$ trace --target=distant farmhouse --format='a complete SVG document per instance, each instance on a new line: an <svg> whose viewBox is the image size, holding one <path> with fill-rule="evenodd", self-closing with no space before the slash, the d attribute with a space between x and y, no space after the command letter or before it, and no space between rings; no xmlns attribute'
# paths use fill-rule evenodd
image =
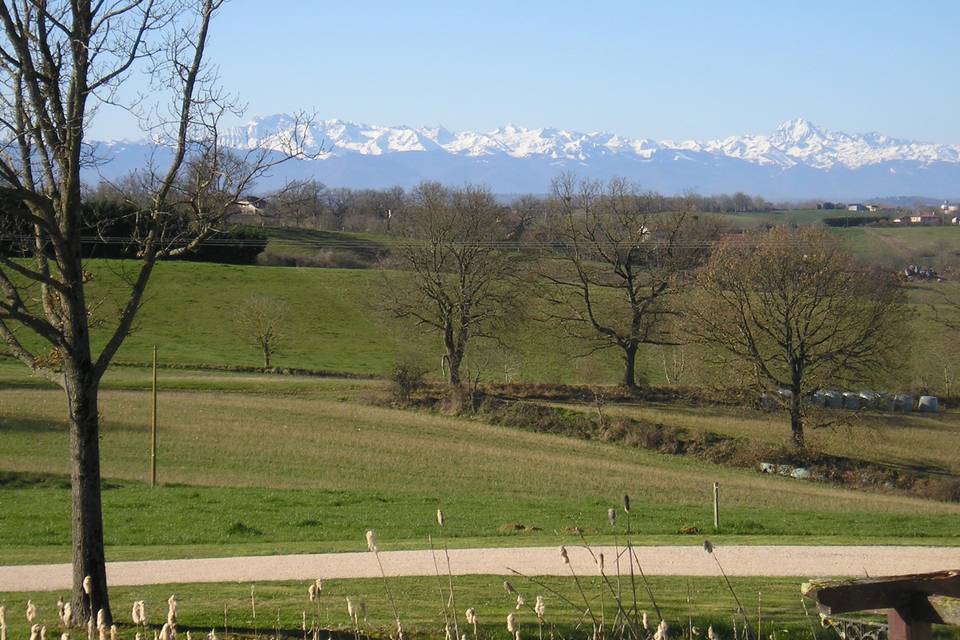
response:
<svg viewBox="0 0 960 640"><path fill-rule="evenodd" d="M939 225L943 223L943 219L941 215L930 212L917 212L904 217L895 218L892 222L896 224L927 225Z"/></svg>
<svg viewBox="0 0 960 640"><path fill-rule="evenodd" d="M247 196L236 201L236 206L239 213L250 215L261 215L267 207L268 203L265 199L254 196Z"/></svg>

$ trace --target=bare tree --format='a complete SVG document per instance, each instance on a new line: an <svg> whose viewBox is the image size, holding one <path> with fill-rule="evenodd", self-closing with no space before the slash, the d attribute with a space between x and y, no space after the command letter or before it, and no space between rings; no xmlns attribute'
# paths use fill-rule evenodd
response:
<svg viewBox="0 0 960 640"><path fill-rule="evenodd" d="M305 180L291 183L270 195L268 207L272 216L280 221L288 220L298 227L303 227L308 220L312 219L316 227L320 227L320 218L324 209L324 204L323 200L326 187L322 183L312 180Z"/></svg>
<svg viewBox="0 0 960 640"><path fill-rule="evenodd" d="M111 619L105 569L101 497L99 397L100 381L130 330L157 260L189 252L218 230L240 195L277 157L264 152L234 153L223 150L216 132L220 117L233 109L230 99L217 89L214 74L204 64L209 28L223 0L131 0L106 2L87 0L5 0L0 5L0 188L8 222L0 246L0 336L10 353L35 372L66 391L72 492L73 608L76 623L88 619L93 611L104 610L108 625ZM99 106L117 105L121 87L135 70L148 72L167 104L151 109L142 101L130 107L151 120L149 132L164 148L136 178L135 211L126 222L131 246L139 259L127 281L126 302L115 319L99 319L107 336L98 354L91 346L91 324L96 305L89 300L86 285L94 276L85 267L81 247L85 233L92 233L83 220L81 169L97 161L84 139L87 125ZM82 586L85 575L91 578L92 592L85 598ZM46 344L49 352L43 353L26 333Z"/></svg>
<svg viewBox="0 0 960 640"><path fill-rule="evenodd" d="M893 274L860 268L825 232L809 228L795 229L777 227L768 232L728 238L719 244L698 279L698 296L690 301L685 327L695 339L754 369L762 383L790 391L791 440L799 448L804 447L804 397L823 386L875 379L889 371L903 341L904 295Z"/></svg>
<svg viewBox="0 0 960 640"><path fill-rule="evenodd" d="M284 302L270 296L260 295L252 295L244 300L237 310L235 321L238 332L242 338L258 348L262 355L264 368L270 368L272 357L278 353L285 340L287 323L289 316L289 308Z"/></svg>
<svg viewBox="0 0 960 640"><path fill-rule="evenodd" d="M515 289L512 285L518 257L502 252L498 245L504 235L501 219L502 209L487 190L476 188L450 190L434 183L425 183L416 188L402 219L403 242L392 250L399 274L390 275L384 270L389 309L398 317L411 318L420 326L439 335L442 341L448 381L451 386L461 386L461 368L468 345L475 338L499 339L508 313L514 309Z"/></svg>
<svg viewBox="0 0 960 640"><path fill-rule="evenodd" d="M335 231L344 231L348 215L350 213L357 195L354 191L346 188L337 188L333 189L328 189L324 195L325 199L326 208L333 219Z"/></svg>
<svg viewBox="0 0 960 640"><path fill-rule="evenodd" d="M541 275L546 283L547 321L557 323L567 334L592 343L591 352L608 349L620 350L624 363L623 384L630 389L637 386L636 361L640 345L678 345L679 335L673 330L680 310L674 299L682 291L690 273L706 259L717 227L684 211L662 212L655 199L641 193L624 180L616 179L604 185L564 175L553 182L553 206L560 211L551 250L557 254L542 263Z"/></svg>

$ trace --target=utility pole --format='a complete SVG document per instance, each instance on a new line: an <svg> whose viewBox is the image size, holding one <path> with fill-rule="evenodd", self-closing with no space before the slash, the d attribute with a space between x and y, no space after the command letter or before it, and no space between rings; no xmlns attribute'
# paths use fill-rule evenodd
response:
<svg viewBox="0 0 960 640"><path fill-rule="evenodd" d="M151 451L150 455L151 461L151 477L150 486L155 488L157 481L157 391L157 346L153 345L153 352L152 375L152 412L151 435Z"/></svg>

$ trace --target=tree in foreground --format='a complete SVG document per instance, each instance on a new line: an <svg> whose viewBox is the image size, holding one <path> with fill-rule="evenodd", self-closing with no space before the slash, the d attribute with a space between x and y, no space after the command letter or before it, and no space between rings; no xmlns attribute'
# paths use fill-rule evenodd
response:
<svg viewBox="0 0 960 640"><path fill-rule="evenodd" d="M72 494L73 603L74 621L79 624L101 609L109 626L111 616L105 571L101 493L99 395L100 381L131 328L157 260L189 252L218 231L244 191L279 157L257 149L238 155L220 147L216 124L234 106L216 87L214 76L204 63L210 25L223 0L129 0L122 2L7 0L0 4L0 131L0 196L4 204L0 227L0 336L8 351L35 373L63 388L66 397ZM153 109L142 98L129 107L163 148L142 171L125 183L133 209L122 221L90 221L83 218L81 168L95 171L96 151L85 143L85 130L98 108L119 104L123 85L137 72L148 73L161 102ZM127 279L126 302L114 317L101 313L85 287L95 276L85 266L83 245L102 223L127 229L126 245L137 261ZM104 340L98 354L92 346L91 329L96 325ZM89 595L82 588L88 575Z"/></svg>
<svg viewBox="0 0 960 640"><path fill-rule="evenodd" d="M717 232L716 225L684 211L664 212L657 205L657 199L641 192L624 180L616 179L605 185L565 175L554 181L552 202L557 219L549 254L542 263L541 275L546 284L546 321L557 324L567 334L591 344L590 353L608 349L618 349L624 362L623 384L630 389L637 386L636 363L640 345L677 345L680 338L676 329L680 311L677 298L691 279L692 271L704 263Z"/></svg>
<svg viewBox="0 0 960 640"><path fill-rule="evenodd" d="M282 301L270 296L260 295L252 295L244 300L237 310L235 320L237 330L241 337L250 344L255 345L262 355L264 368L270 368L272 357L278 353L284 341L287 320L289 315L288 306Z"/></svg>
<svg viewBox="0 0 960 640"><path fill-rule="evenodd" d="M902 345L905 315L903 293L894 275L861 267L824 232L811 228L791 229L782 226L766 232L730 237L720 243L697 279L697 295L689 302L685 328L695 339L754 370L761 385L791 391L789 408L793 445L804 448L804 400L811 392L824 387L879 379L889 371Z"/></svg>
<svg viewBox="0 0 960 640"><path fill-rule="evenodd" d="M503 209L488 191L478 188L448 189L436 183L425 183L414 189L401 221L402 242L393 250L397 275L386 275L385 287L388 307L397 317L413 319L417 325L438 335L442 342L448 383L457 388L461 383L461 368L470 342L476 338L499 340L509 313L515 310L516 289L513 284L518 257L502 250L499 244L505 236L502 220Z"/></svg>

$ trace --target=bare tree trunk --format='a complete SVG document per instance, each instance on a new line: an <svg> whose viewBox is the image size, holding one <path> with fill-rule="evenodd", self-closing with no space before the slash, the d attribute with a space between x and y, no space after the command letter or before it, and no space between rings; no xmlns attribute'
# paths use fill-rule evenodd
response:
<svg viewBox="0 0 960 640"><path fill-rule="evenodd" d="M452 387L459 387L461 384L460 369L463 357L463 349L459 347L451 321L447 319L443 339L447 355L448 373L448 384Z"/></svg>
<svg viewBox="0 0 960 640"><path fill-rule="evenodd" d="M263 359L264 363L264 368L270 368L270 359L271 355L269 345L264 344L262 348Z"/></svg>
<svg viewBox="0 0 960 640"><path fill-rule="evenodd" d="M103 609L108 626L112 620L107 589L103 530L99 441L98 383L89 364L78 366L68 364L65 372L66 392L69 410L72 499L73 591L74 622L84 622ZM84 595L83 582L88 575L93 586L89 596Z"/></svg>
<svg viewBox="0 0 960 640"><path fill-rule="evenodd" d="M459 387L461 384L460 368L462 360L462 356L454 349L448 349L448 382L451 387Z"/></svg>
<svg viewBox="0 0 960 640"><path fill-rule="evenodd" d="M791 428L792 438L794 446L798 449L803 449L805 445L803 429L802 404L801 387L798 381L795 381L791 388L790 410Z"/></svg>
<svg viewBox="0 0 960 640"><path fill-rule="evenodd" d="M630 389L637 389L635 368L636 370L636 357L638 348L636 344L629 344L623 348L623 354L625 365L623 384Z"/></svg>

